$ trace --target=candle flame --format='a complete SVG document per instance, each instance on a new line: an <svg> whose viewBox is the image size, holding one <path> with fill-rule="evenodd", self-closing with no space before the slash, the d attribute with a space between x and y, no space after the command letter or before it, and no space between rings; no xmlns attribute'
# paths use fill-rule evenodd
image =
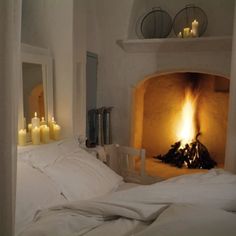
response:
<svg viewBox="0 0 236 236"><path fill-rule="evenodd" d="M187 143L191 143L195 137L196 135L195 115L196 109L196 97L193 96L191 92L191 90L186 90L184 102L182 108L181 119L178 132L177 133L178 140L182 141L181 142L181 145L182 147L186 145Z"/></svg>
<svg viewBox="0 0 236 236"><path fill-rule="evenodd" d="M35 117L37 117L37 112L34 113Z"/></svg>

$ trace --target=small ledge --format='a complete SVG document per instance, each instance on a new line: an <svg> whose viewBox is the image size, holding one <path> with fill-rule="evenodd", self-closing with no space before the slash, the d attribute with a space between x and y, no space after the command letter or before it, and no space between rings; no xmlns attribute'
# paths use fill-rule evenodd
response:
<svg viewBox="0 0 236 236"><path fill-rule="evenodd" d="M231 51L232 47L232 36L223 36L221 37L210 37L188 38L173 38L151 39L135 39L121 40L117 40L117 44L126 52L131 53L153 53L158 52L162 53L171 52L185 52L220 51Z"/></svg>

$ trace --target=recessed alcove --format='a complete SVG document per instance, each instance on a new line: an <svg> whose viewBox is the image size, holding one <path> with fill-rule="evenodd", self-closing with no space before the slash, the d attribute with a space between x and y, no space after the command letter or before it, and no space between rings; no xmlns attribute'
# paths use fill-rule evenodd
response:
<svg viewBox="0 0 236 236"><path fill-rule="evenodd" d="M228 106L229 90L229 80L222 76L203 73L178 72L153 76L140 82L136 87L134 92L133 115L133 128L131 133L133 145L140 148L141 147L146 149L146 153L148 158L161 154L165 154L169 150L171 145L178 141L177 132L179 128L179 124L186 88L193 83L197 83L198 89L198 101L196 115L198 130L201 134L199 139L207 148L212 158L221 166L224 164L227 129Z"/></svg>

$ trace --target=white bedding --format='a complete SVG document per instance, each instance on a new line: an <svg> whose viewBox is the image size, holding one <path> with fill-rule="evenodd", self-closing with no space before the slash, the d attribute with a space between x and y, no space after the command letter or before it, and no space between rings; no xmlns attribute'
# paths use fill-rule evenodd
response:
<svg viewBox="0 0 236 236"><path fill-rule="evenodd" d="M90 236L111 235L116 236L135 235L139 236L150 235L159 235L163 236L178 235L184 236L195 235L219 236L222 235L233 236L236 232L236 214L227 211L236 211L236 176L224 171L212 170L208 174L196 175L187 175L158 183L148 186L141 186L127 190L116 192L108 195L104 197L88 201L77 201L73 203L65 204L39 212L32 223L20 236L48 236L55 235L59 236L72 235L83 235Z"/></svg>
<svg viewBox="0 0 236 236"><path fill-rule="evenodd" d="M35 211L64 202L88 199L104 195L112 191L115 191L122 182L122 177L118 175L110 169L107 166L79 147L75 140L72 138L46 145L22 147L18 149L17 178L16 211L16 234L22 230L33 218Z"/></svg>

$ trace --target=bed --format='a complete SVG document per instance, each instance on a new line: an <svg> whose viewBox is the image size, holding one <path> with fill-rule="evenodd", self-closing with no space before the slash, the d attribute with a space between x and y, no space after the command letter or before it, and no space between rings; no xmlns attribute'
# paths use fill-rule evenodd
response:
<svg viewBox="0 0 236 236"><path fill-rule="evenodd" d="M41 209L56 205L73 201L84 200L104 195L111 192L129 187L125 185L122 177L117 174L92 155L79 146L74 138L70 138L61 141L43 145L35 146L30 145L18 148L17 175L16 213L16 235L18 235L32 220L36 212Z"/></svg>
<svg viewBox="0 0 236 236"><path fill-rule="evenodd" d="M19 149L18 164L17 206L16 215L16 236L52 236L83 235L90 236L109 235L118 236L135 235L139 236L148 235L160 235L164 236L175 235L227 235L232 236L236 234L236 176L221 169L214 169L205 174L196 174L181 176L147 186L139 186L121 187L123 181L121 177L76 144L73 140L65 140L60 142L33 148Z"/></svg>

